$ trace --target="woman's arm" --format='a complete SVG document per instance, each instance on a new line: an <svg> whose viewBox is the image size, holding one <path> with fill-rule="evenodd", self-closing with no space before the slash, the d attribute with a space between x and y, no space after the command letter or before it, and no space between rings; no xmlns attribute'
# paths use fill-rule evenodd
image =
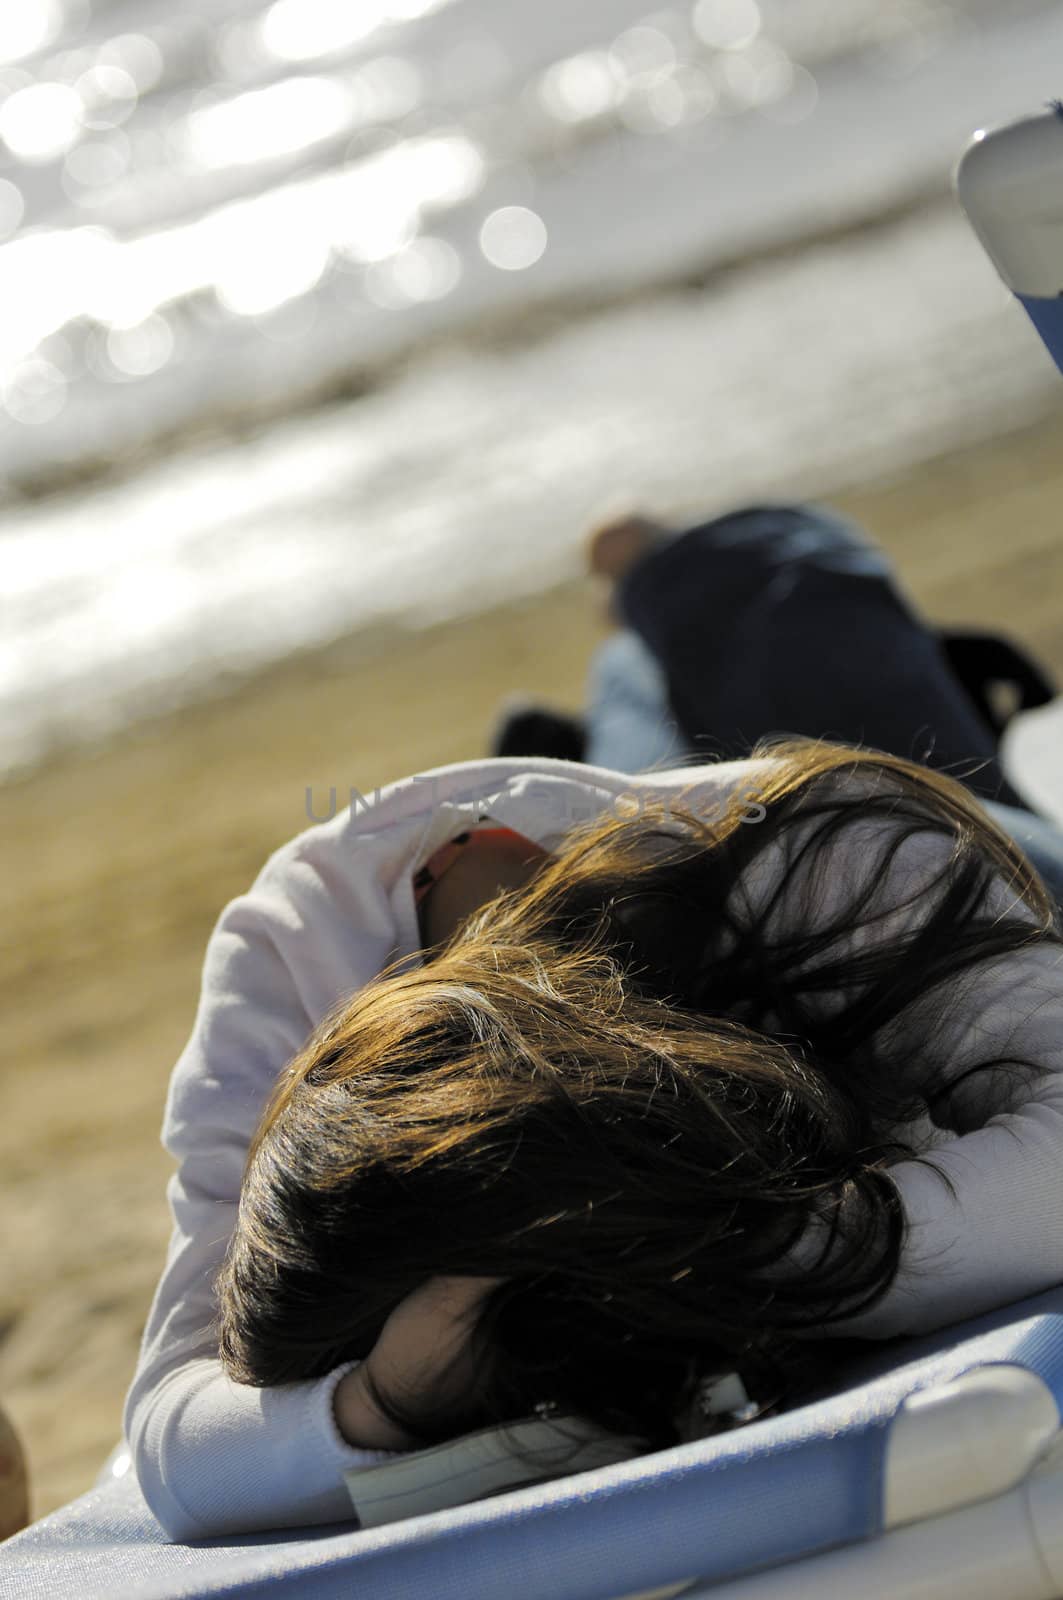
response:
<svg viewBox="0 0 1063 1600"><path fill-rule="evenodd" d="M333 1417L333 1391L347 1368L320 1380L264 1390L233 1384L218 1361L212 1286L233 1228L248 1145L279 1070L300 1049L313 1025L345 994L377 975L390 957L394 930L373 837L343 839L331 825L293 843L272 860L250 893L228 906L208 946L201 1002L191 1039L172 1076L163 1140L180 1163L169 1189L174 1228L167 1263L154 1300L126 1410L126 1428L138 1478L149 1505L170 1536L179 1539L335 1520L350 1515L341 1471L379 1458L379 1452L351 1448L342 1438Z"/></svg>
<svg viewBox="0 0 1063 1600"><path fill-rule="evenodd" d="M888 1169L902 1200L908 1227L899 1275L879 1305L830 1331L879 1337L927 1332L1063 1283L1063 949L1045 944L982 965L964 991L966 1015L962 1037L949 1030L926 1046L937 1059L943 1049L956 1069L997 1051L1042 1066L1041 1077L1015 1084L994 1110L977 1104L977 1078L953 1095L949 1116L962 1126L982 1116L984 1124L955 1135L944 1129L934 1136L929 1154L934 1166L950 1180L952 1192L929 1165L907 1160Z"/></svg>
<svg viewBox="0 0 1063 1600"><path fill-rule="evenodd" d="M902 1200L907 1225L899 1275L876 1307L823 1329L826 1334L885 1337L933 1330L1063 1282L1063 946L1048 940L982 961L934 988L892 1027L884 1057L911 1079L931 1085L947 1080L956 1084L923 1125L924 1152L932 1163L906 1159L888 1169ZM919 831L900 844L875 895L876 920L832 946L831 955L865 950L919 928L928 917L938 879L954 848L950 832ZM877 822L850 826L841 833L817 881L816 908L827 920L868 882L883 860L896 824ZM1036 920L999 872L992 882L986 909L990 916ZM1037 1072L963 1074L968 1068L995 1059L1032 1063ZM779 859L757 866L761 887L772 880ZM794 1256L795 1263L817 1248L814 1228Z"/></svg>
<svg viewBox="0 0 1063 1600"><path fill-rule="evenodd" d="M476 1388L477 1358L469 1336L476 1311L486 1294L502 1280L482 1277L439 1276L424 1283L404 1299L391 1314L367 1358L342 1376L334 1395L334 1413L342 1436L354 1444L392 1451L417 1448L420 1441L408 1434L381 1409L380 1401L401 1408L402 1416L416 1418L419 1406L444 1407L462 1403Z"/></svg>

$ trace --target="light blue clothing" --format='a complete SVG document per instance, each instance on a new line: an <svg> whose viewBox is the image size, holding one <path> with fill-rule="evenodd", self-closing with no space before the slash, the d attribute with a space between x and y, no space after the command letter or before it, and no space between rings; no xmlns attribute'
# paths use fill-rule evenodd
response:
<svg viewBox="0 0 1063 1600"><path fill-rule="evenodd" d="M636 634L626 629L613 634L598 650L590 665L585 701L586 705L587 745L584 758L589 765L631 774L681 765L690 758L689 749L670 710L665 678L654 657Z"/></svg>

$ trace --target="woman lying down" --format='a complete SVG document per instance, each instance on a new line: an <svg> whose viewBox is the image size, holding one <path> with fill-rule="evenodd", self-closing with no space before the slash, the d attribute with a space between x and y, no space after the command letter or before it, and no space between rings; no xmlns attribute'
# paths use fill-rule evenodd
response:
<svg viewBox="0 0 1063 1600"><path fill-rule="evenodd" d="M272 858L249 893L229 904L210 942L195 1032L173 1075L163 1137L180 1164L169 1189L175 1229L126 1413L141 1489L168 1534L181 1539L350 1518L344 1472L551 1404L662 1448L673 1442L697 1377L735 1369L758 1403L799 1399L810 1348L829 1338L879 1338L934 1329L1063 1280L1063 953L1056 911L1023 855L956 782L895 758L793 740L739 761L635 777L551 759L458 764L405 782L299 836Z"/></svg>

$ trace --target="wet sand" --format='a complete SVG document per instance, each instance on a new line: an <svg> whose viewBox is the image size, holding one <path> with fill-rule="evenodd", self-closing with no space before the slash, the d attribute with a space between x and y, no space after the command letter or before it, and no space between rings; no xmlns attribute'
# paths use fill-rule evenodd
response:
<svg viewBox="0 0 1063 1600"><path fill-rule="evenodd" d="M204 943L224 901L246 888L269 852L307 824L306 791L362 789L441 764L481 756L501 696L520 689L576 709L589 656L605 631L599 596L589 581L419 634L381 630L299 658L212 701L142 728L104 747L67 755L0 791L0 864L8 905L2 984L7 1049L0 1128L0 1181L7 1247L0 1299L0 1395L24 1438L30 1459L36 1517L87 1489L119 1433L121 1404L168 1232L164 1187L170 1164L157 1142L167 1076L192 1024ZM1033 428L844 495L819 494L862 521L894 556L911 593L934 620L1000 628L1020 638L1063 680L1063 412Z"/></svg>

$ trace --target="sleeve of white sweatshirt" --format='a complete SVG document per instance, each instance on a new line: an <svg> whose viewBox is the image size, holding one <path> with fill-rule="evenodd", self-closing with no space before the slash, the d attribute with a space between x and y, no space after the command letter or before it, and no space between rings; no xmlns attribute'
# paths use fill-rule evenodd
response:
<svg viewBox="0 0 1063 1600"><path fill-rule="evenodd" d="M996 1054L1037 1064L1041 1075L1015 1083L978 1125L963 1133L933 1132L927 1154L937 1172L922 1161L904 1160L888 1169L901 1197L908 1230L899 1274L884 1298L869 1311L836 1325L836 1333L880 1337L928 1332L1063 1283L1063 948L1044 944L981 964L963 991L967 1016L962 1039L945 1026L942 1040L927 1040L933 1054L951 1045L949 1062L956 1070ZM978 1088L975 1078L968 1093L972 1102ZM951 1194L938 1172L951 1180ZM963 1089L953 1099L962 1105Z"/></svg>
<svg viewBox="0 0 1063 1600"><path fill-rule="evenodd" d="M1063 946L1045 942L985 961L939 986L900 1023L889 1049L929 1083L941 1072L951 1081L977 1063L997 1058L1030 1062L1040 1071L1006 1078L978 1073L951 1094L947 1129L924 1120L925 1156L951 1181L953 1194L933 1169L920 1160L903 1160L888 1169L901 1197L907 1227L899 1274L882 1300L868 1312L828 1325L824 1334L881 1337L927 1332L1063 1283ZM933 898L926 894L953 851L951 836L927 830L910 836L896 851L874 905L881 918L845 942L853 951L893 938L924 921ZM813 891L813 903L827 916L881 863L892 828L880 822L856 825L843 834ZM1033 917L1000 875L992 886L989 913ZM794 1254L795 1263L817 1250L814 1228ZM766 882L774 879L779 861L760 868Z"/></svg>
<svg viewBox="0 0 1063 1600"><path fill-rule="evenodd" d="M386 893L373 874L373 840L355 839L348 849L332 828L314 830L275 855L249 893L228 905L208 945L200 1005L191 1039L172 1076L163 1141L180 1163L169 1189L174 1227L167 1262L151 1311L124 1418L135 1470L147 1502L167 1533L176 1540L346 1519L351 1513L341 1475L344 1469L378 1461L387 1453L352 1449L341 1438L333 1420L332 1393L345 1367L320 1380L264 1389L234 1384L217 1358L212 1285L233 1228L247 1148L278 1073L333 1003L379 973L390 957L394 930Z"/></svg>

